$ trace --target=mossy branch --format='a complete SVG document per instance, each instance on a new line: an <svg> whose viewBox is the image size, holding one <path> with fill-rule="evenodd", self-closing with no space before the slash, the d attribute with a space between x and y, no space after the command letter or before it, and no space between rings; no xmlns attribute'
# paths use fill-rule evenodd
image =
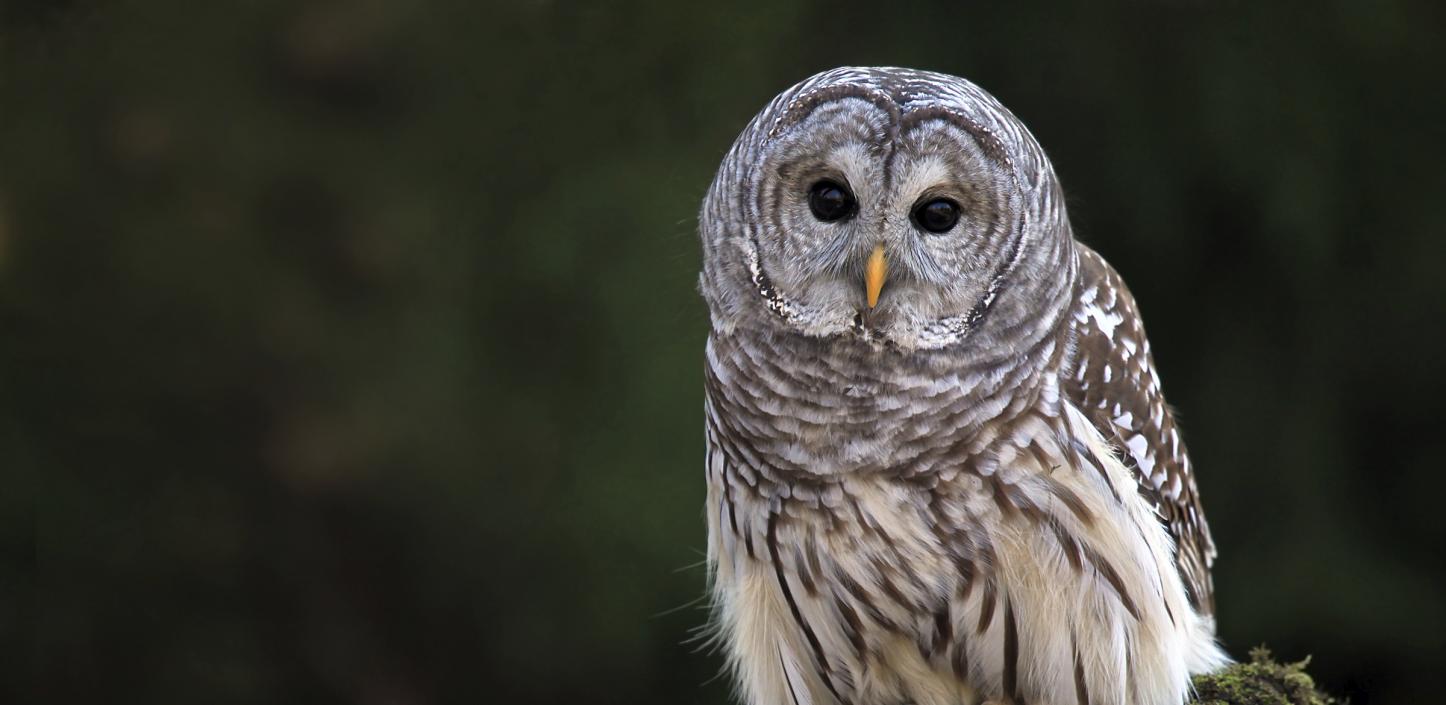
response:
<svg viewBox="0 0 1446 705"><path fill-rule="evenodd" d="M1250 662L1237 664L1216 673L1194 677L1195 697L1190 701L1199 705L1343 705L1343 701L1332 698L1317 689L1312 679L1305 671L1310 659L1290 664L1276 663L1267 648L1259 647L1250 651Z"/></svg>

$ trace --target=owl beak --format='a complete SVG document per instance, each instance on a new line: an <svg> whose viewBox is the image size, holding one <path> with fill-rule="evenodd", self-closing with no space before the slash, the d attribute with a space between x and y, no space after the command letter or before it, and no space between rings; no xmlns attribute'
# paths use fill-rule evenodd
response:
<svg viewBox="0 0 1446 705"><path fill-rule="evenodd" d="M868 307L872 310L876 305L886 277L887 267L883 245L879 244L875 247L866 264L866 290Z"/></svg>

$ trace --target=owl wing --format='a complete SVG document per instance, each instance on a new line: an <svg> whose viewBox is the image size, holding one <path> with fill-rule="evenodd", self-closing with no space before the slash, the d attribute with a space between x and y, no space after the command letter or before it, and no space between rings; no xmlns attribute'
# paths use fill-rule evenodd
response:
<svg viewBox="0 0 1446 705"><path fill-rule="evenodd" d="M1125 465L1135 473L1139 494L1153 505L1176 544L1176 565L1195 611L1209 615L1214 613L1213 586L1210 571L1216 552L1203 511L1186 448L1179 435L1171 409L1165 403L1141 319L1134 300L1118 273L1099 255L1081 244L1080 281L1073 322L1077 346L1074 363L1065 380L1066 393L1113 445Z"/></svg>

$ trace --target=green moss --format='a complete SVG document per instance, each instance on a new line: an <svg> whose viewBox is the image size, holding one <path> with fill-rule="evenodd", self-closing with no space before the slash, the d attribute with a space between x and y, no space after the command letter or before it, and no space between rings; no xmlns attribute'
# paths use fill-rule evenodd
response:
<svg viewBox="0 0 1446 705"><path fill-rule="evenodd" d="M1236 664L1218 672L1194 677L1195 695L1191 702L1201 705L1337 705L1341 702L1332 698L1317 690L1312 679L1305 671L1309 658L1297 663L1289 664L1276 663L1267 649L1260 647L1251 651L1249 663Z"/></svg>

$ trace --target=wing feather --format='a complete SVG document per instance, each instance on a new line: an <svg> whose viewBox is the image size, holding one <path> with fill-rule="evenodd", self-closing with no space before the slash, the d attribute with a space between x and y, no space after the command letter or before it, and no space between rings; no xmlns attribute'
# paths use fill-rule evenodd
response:
<svg viewBox="0 0 1446 705"><path fill-rule="evenodd" d="M1066 379L1066 392L1113 445L1124 464L1135 473L1139 493L1156 507L1161 520L1176 542L1176 563L1193 607L1203 614L1214 614L1213 589L1210 571L1216 552L1202 509L1190 461L1171 409L1165 403L1147 338L1133 297L1116 271L1100 255L1081 245L1081 274L1073 323L1076 343L1075 359Z"/></svg>

